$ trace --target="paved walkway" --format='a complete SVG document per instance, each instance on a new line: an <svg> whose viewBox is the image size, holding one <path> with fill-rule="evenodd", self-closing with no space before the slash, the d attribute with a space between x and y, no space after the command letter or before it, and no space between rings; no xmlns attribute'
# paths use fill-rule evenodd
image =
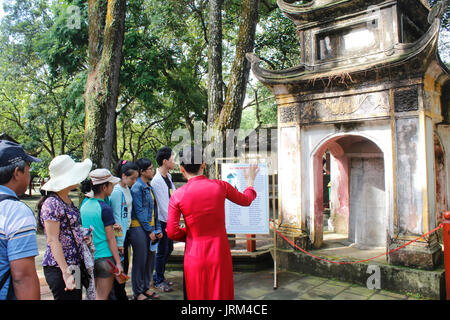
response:
<svg viewBox="0 0 450 320"><path fill-rule="evenodd" d="M415 298L383 290L373 290L357 285L325 278L318 277L299 273L289 272L278 272L278 287L275 291L273 288L273 269L256 272L234 272L235 296L235 300L416 300ZM40 254L36 259L36 264L41 286L41 296L43 300L52 300L53 298L44 277L41 264L46 244L44 236L38 234L38 243ZM166 271L166 277L175 283L172 293L159 293L161 300L183 300L182 283L182 271ZM126 289L129 297L132 298L131 281L127 281Z"/></svg>
<svg viewBox="0 0 450 320"><path fill-rule="evenodd" d="M281 272L278 274L279 280L279 285L277 290L273 290L273 274L272 270L262 271L249 273L243 272L234 273L235 295L235 300L416 300L415 298L383 290L372 290L356 285L334 280L302 274L290 272ZM182 285L182 271L168 271L167 278L175 282L173 287L174 291L167 293L159 293L161 300L183 300ZM40 274L41 286L41 296L43 300L53 300L52 295L46 283L42 273ZM132 298L131 282L129 281L126 287L127 293L130 299Z"/></svg>
<svg viewBox="0 0 450 320"><path fill-rule="evenodd" d="M256 272L234 272L235 296L236 300L292 300L415 300L415 298L383 290L373 290L354 284L304 274L289 272L278 272L278 290L273 290L273 269ZM359 259L359 254L367 255L367 250L363 252L341 244L342 240L337 234L325 235L328 245L322 248L324 254L328 254L331 249L342 255ZM41 264L46 246L45 235L37 234L39 254L36 258L36 265L41 285L41 296L43 300L52 300L53 298L44 277ZM182 271L167 271L166 277L175 282L174 291L169 293L159 293L162 300L183 300L182 285ZM34 197L25 201L34 209L39 196L35 195ZM245 241L236 245L235 251L245 251ZM131 281L127 281L126 289L128 294L132 298ZM175 245L175 250L184 251L182 242ZM369 253L375 256L380 253L376 250ZM266 241L260 241L257 245L265 245ZM74 193L73 199L76 204L78 200Z"/></svg>

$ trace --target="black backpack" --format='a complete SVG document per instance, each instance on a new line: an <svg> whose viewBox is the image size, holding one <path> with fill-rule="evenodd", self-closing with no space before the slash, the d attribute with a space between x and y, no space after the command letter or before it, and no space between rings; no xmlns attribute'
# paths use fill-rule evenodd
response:
<svg viewBox="0 0 450 320"><path fill-rule="evenodd" d="M0 289L1 291L9 278L11 278L11 282L10 280L8 291L7 293L6 300L11 299L13 292L13 287L11 275L11 269L9 268L3 276L3 277L0 281ZM11 195L4 194L0 194L0 202L7 200L19 201L20 200L16 197Z"/></svg>

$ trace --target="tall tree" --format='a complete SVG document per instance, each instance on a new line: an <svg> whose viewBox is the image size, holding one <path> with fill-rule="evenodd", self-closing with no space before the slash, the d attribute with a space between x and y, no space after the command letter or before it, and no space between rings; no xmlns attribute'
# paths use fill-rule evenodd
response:
<svg viewBox="0 0 450 320"><path fill-rule="evenodd" d="M124 39L126 8L126 0L89 0L88 4L89 14L89 56L88 60L89 66L87 85L85 96L85 107L86 117L85 121L84 156L90 158L96 166L110 168L115 145L116 117L116 110L119 93L119 79L122 57L122 48Z"/></svg>
<svg viewBox="0 0 450 320"><path fill-rule="evenodd" d="M228 129L235 129L239 128L249 75L250 67L250 63L246 58L246 53L253 52L256 28L258 21L259 4L261 0L244 0L242 6L242 11L234 61L232 66L230 79L228 84L228 88L224 104L220 114L218 125L219 130L224 133Z"/></svg>
<svg viewBox="0 0 450 320"><path fill-rule="evenodd" d="M216 143L215 151L227 151L226 143L227 143L226 131L229 129L235 129L239 128L242 114L242 108L245 97L250 68L250 63L246 60L245 53L253 51L259 10L260 0L243 0L242 3L238 35L236 43L235 54L230 76L225 97L222 96L222 88L223 84L222 75L222 49L221 45L223 36L222 33L222 0L210 0L209 25L209 63L208 106L208 129L214 131L221 136L211 143ZM207 166L207 172L210 177L215 177L215 166L211 164Z"/></svg>
<svg viewBox="0 0 450 320"><path fill-rule="evenodd" d="M222 29L222 10L223 0L209 0L209 25L208 48L208 119L207 117L208 126L213 126L218 117L223 106L223 89L222 66L222 42L223 38Z"/></svg>
<svg viewBox="0 0 450 320"><path fill-rule="evenodd" d="M74 54L71 42L84 33L67 29L66 7L46 0L36 1L17 0L5 3L5 14L0 25L2 30L0 38L0 106L0 119L0 132L5 131L23 144L28 150L45 158L52 158L59 154L68 153L77 158L82 156L79 152L83 134L84 104L80 103L79 96L84 90L85 76L83 72L75 74L80 70L73 66L80 65L78 53Z"/></svg>

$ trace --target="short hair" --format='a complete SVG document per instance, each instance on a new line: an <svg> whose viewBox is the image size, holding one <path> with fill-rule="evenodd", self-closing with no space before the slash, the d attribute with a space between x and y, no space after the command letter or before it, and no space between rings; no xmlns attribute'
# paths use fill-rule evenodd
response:
<svg viewBox="0 0 450 320"><path fill-rule="evenodd" d="M136 163L124 160L119 160L115 167L115 175L119 177L123 176L121 175L123 174L128 177L132 175L134 171L138 172L139 174L139 168L137 164Z"/></svg>
<svg viewBox="0 0 450 320"><path fill-rule="evenodd" d="M2 185L6 184L12 179L15 169L18 168L20 172L24 172L26 166L28 165L26 161L23 160L18 162L4 167L0 167L0 185Z"/></svg>
<svg viewBox="0 0 450 320"><path fill-rule="evenodd" d="M192 145L193 146L190 146L186 147L179 152L180 164L188 173L195 174L199 172L202 162L201 160L200 163L195 163L195 155L198 154L202 154L200 149Z"/></svg>
<svg viewBox="0 0 450 320"><path fill-rule="evenodd" d="M139 168L139 176L141 176L141 171L144 171L148 169L152 164L151 160L147 158L141 158L137 160L136 163Z"/></svg>
<svg viewBox="0 0 450 320"><path fill-rule="evenodd" d="M169 160L172 155L172 149L169 147L164 147L159 150L158 151L156 155L156 161L159 167L163 165L163 160Z"/></svg>

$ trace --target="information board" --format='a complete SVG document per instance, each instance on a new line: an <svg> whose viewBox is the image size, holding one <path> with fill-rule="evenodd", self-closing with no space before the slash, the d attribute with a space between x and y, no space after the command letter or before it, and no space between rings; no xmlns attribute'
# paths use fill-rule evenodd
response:
<svg viewBox="0 0 450 320"><path fill-rule="evenodd" d="M226 229L228 234L269 234L269 199L268 188L269 184L268 177L268 169L266 163L258 164L260 170L255 179L254 186L257 196L249 207L240 206L228 200L225 203L225 209ZM222 163L222 179L228 182L239 191L243 192L247 186L247 182L244 173L248 168L249 164L226 163Z"/></svg>

